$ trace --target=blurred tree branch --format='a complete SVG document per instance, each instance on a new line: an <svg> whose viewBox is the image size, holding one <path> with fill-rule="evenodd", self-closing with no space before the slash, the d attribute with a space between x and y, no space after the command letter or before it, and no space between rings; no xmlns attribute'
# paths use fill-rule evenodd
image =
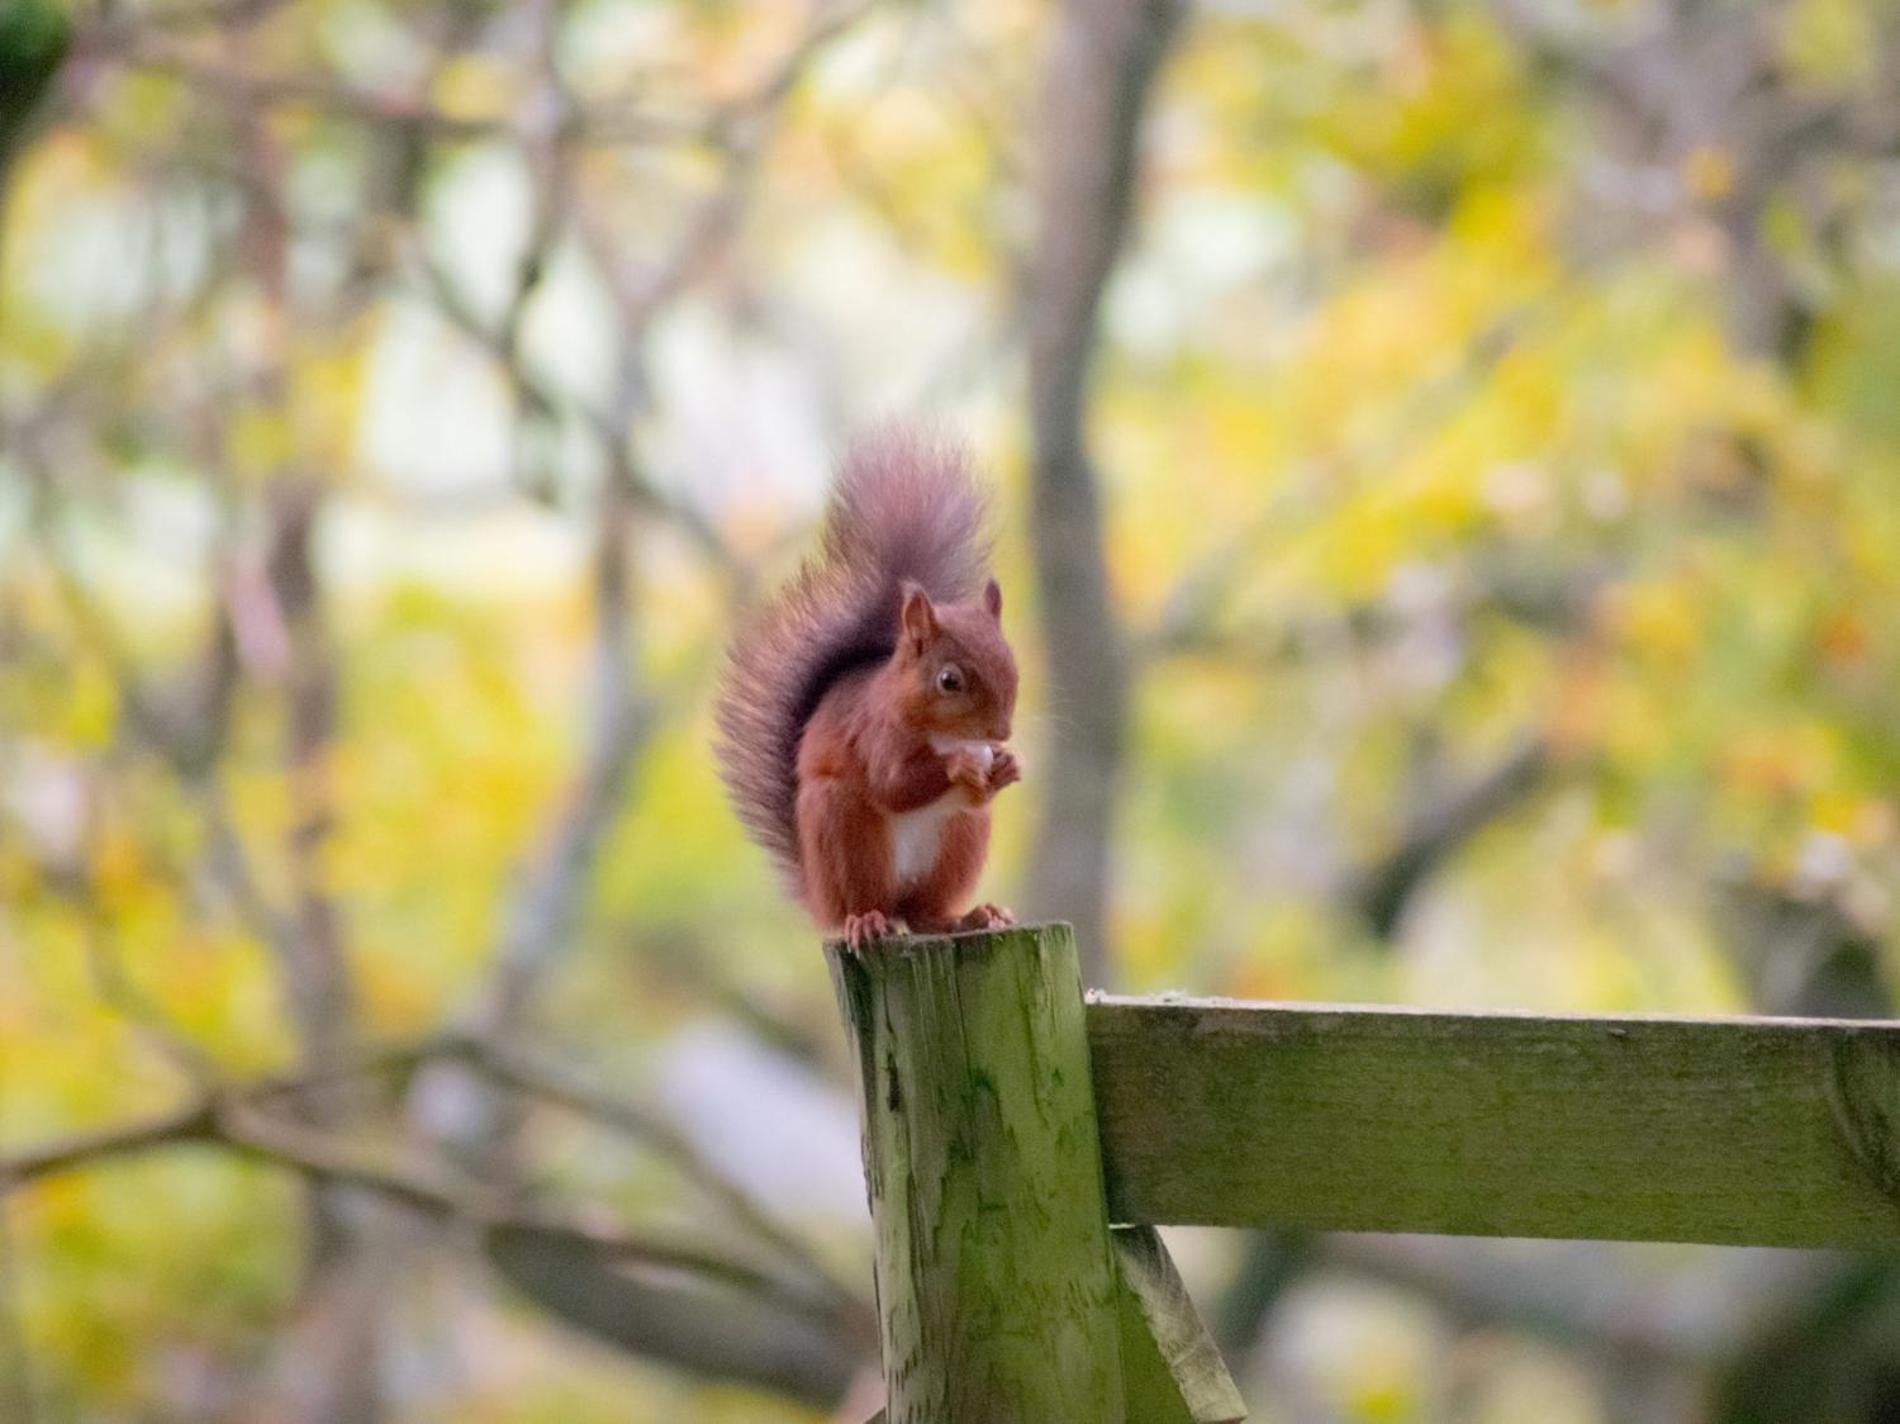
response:
<svg viewBox="0 0 1900 1424"><path fill-rule="evenodd" d="M827 1000L810 1019L766 999L731 972L727 956L705 938L682 926L666 926L645 932L623 931L621 936L631 949L637 943L641 957L661 983L678 987L715 1006L746 1027L766 1046L844 1086L848 1081L848 1065L843 1058L832 1004Z"/></svg>
<svg viewBox="0 0 1900 1424"><path fill-rule="evenodd" d="M1670 176L1672 217L1704 219L1721 232L1731 335L1740 349L1794 366L1806 358L1818 315L1814 293L1805 289L1774 229L1778 207L1801 212L1822 247L1837 245L1845 225L1838 220L1850 186L1839 182L1845 159L1878 163L1900 151L1900 107L1891 102L1900 68L1900 27L1879 16L1868 28L1866 61L1874 80L1856 92L1828 93L1791 61L1784 38L1785 11L1772 5L1737 9L1690 0L1666 0L1645 10L1643 24L1599 31L1575 13L1529 0L1490 0L1497 22L1528 55L1597 103L1600 127L1631 170L1646 167ZM1698 191L1691 170L1712 156L1725 176L1708 191Z"/></svg>
<svg viewBox="0 0 1900 1424"><path fill-rule="evenodd" d="M1472 838L1544 786L1554 762L1545 738L1534 734L1523 739L1487 769L1443 791L1415 808L1408 816L1394 847L1379 859L1354 874L1344 892L1347 901L1363 916L1380 940L1391 940L1420 886Z"/></svg>
<svg viewBox="0 0 1900 1424"><path fill-rule="evenodd" d="M569 1066L521 1046L460 1033L448 1032L366 1051L329 1068L204 1086L183 1104L124 1122L56 1138L0 1156L0 1196L45 1178L176 1145L212 1144L290 1168L316 1181L361 1187L432 1217L592 1253L596 1261L672 1268L815 1312L834 1327L862 1335L873 1329L870 1307L817 1259L808 1246L711 1165L685 1135L654 1110L602 1091ZM714 1247L598 1227L583 1218L601 1214L558 1215L526 1207L513 1194L463 1176L430 1159L403 1161L353 1148L344 1137L284 1113L346 1081L394 1074L406 1078L427 1062L448 1059L465 1062L497 1083L554 1104L637 1138L672 1162L722 1206L751 1240L797 1272L791 1278Z"/></svg>
<svg viewBox="0 0 1900 1424"><path fill-rule="evenodd" d="M249 1102L256 1094L214 1094L136 1122L51 1141L0 1160L0 1181L10 1190L49 1176L98 1165L115 1158L179 1145L212 1144L293 1170L316 1182L360 1187L424 1214L486 1232L499 1230L588 1250L599 1259L679 1270L785 1303L812 1302L812 1292L740 1257L695 1243L596 1227L580 1220L508 1203L477 1182L458 1179L436 1164L401 1162L358 1151L334 1135L279 1116L262 1114ZM300 1097L308 1095L319 1079L279 1088Z"/></svg>
<svg viewBox="0 0 1900 1424"><path fill-rule="evenodd" d="M753 1385L815 1408L828 1408L839 1400L876 1346L875 1334L864 1338L752 1294L709 1288L705 1282L625 1269L591 1244L501 1228L488 1231L483 1246L492 1266L516 1287L556 1317L628 1352L716 1381Z"/></svg>

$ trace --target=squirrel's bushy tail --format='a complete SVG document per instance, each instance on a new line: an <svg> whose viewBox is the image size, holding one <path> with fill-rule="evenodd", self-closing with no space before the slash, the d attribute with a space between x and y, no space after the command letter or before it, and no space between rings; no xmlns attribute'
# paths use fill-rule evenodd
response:
<svg viewBox="0 0 1900 1424"><path fill-rule="evenodd" d="M917 582L936 601L960 601L977 595L988 565L987 499L972 477L967 451L953 442L892 426L856 440L843 461L833 488L818 553L777 594L746 618L733 640L716 702L719 766L735 807L750 832L795 883L798 877L796 762L800 739L821 698L842 676L858 668L885 661L895 648L903 582Z"/></svg>

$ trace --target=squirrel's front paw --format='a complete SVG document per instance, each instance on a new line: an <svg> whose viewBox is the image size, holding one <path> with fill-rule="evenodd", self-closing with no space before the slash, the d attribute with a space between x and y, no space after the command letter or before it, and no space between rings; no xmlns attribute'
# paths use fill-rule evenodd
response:
<svg viewBox="0 0 1900 1424"><path fill-rule="evenodd" d="M992 795L1021 780L1022 772L1021 763L1015 753L1005 748L998 747L995 752L987 777L987 792Z"/></svg>
<svg viewBox="0 0 1900 1424"><path fill-rule="evenodd" d="M961 787L969 793L973 801L979 804L988 799L992 791L991 778L994 766L994 758L985 759L973 751L960 748L948 757L945 770L952 787Z"/></svg>

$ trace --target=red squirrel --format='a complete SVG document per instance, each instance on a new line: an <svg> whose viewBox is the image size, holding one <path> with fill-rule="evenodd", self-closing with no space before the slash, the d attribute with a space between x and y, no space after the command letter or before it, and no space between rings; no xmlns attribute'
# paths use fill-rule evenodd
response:
<svg viewBox="0 0 1900 1424"><path fill-rule="evenodd" d="M988 574L987 503L960 448L894 427L858 441L841 463L817 555L743 624L734 638L716 704L721 771L741 820L783 869L790 889L825 929L838 929L854 948L899 931L935 933L1010 925L1011 912L987 903L968 908L988 850L990 799L1021 777L1019 761L1007 747L1019 678L1003 629L1001 588Z"/></svg>

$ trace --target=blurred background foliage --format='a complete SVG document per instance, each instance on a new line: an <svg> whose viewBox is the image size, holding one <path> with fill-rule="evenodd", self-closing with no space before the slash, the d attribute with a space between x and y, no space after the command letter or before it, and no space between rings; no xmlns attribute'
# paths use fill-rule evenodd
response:
<svg viewBox="0 0 1900 1424"><path fill-rule="evenodd" d="M852 1111L820 955L723 804L708 757L708 689L733 612L805 549L832 457L854 429L899 414L964 431L1000 488L1012 629L1027 665L1026 785L1001 803L995 892L1083 926L1095 977L1120 989L1540 1009L1891 1014L1900 842L1900 15L1894 0L1081 0L711 0L0 0L0 1152L0 1418L28 1420L862 1420L867 1263ZM1792 1252L1182 1234L1177 1246L1263 1420L1874 1420L1900 1409L1900 1269Z"/></svg>

